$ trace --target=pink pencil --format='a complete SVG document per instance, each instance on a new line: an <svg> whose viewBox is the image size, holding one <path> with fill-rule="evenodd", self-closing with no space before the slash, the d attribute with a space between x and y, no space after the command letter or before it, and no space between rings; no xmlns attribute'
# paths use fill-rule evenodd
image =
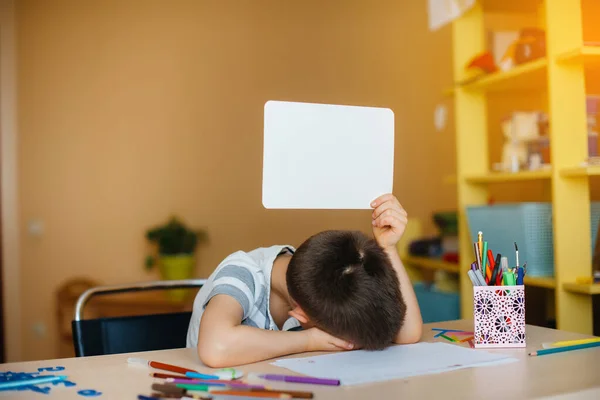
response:
<svg viewBox="0 0 600 400"><path fill-rule="evenodd" d="M457 335L471 336L475 333L471 332L468 332L464 331L465 332L453 332L453 334L459 336Z"/></svg>

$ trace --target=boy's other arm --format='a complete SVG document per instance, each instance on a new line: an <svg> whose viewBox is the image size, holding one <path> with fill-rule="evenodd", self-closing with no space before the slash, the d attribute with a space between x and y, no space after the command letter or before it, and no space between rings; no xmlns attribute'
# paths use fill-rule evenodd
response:
<svg viewBox="0 0 600 400"><path fill-rule="evenodd" d="M207 305L203 314L200 325L197 350L201 361L206 365L213 368L220 368L252 363L280 356L309 351L337 351L351 348L348 343L315 328L302 331L272 331L241 325L243 314L242 306L233 298L227 295L221 294L213 297Z"/></svg>
<svg viewBox="0 0 600 400"><path fill-rule="evenodd" d="M374 209L372 216L372 222L374 235L377 241L387 254L398 277L401 294L405 303L407 308L404 322L395 339L395 343L402 344L413 343L417 342L421 339L422 331L422 319L419 307L414 290L407 273L397 251L397 244L404 232L408 219L407 214L396 198L391 194L387 194L375 199L371 205Z"/></svg>
<svg viewBox="0 0 600 400"><path fill-rule="evenodd" d="M385 250L397 274L401 291L401 294L406 305L406 314L404 322L394 341L395 343L400 344L416 343L421 339L423 322L418 303L413 287L398 253L395 247Z"/></svg>

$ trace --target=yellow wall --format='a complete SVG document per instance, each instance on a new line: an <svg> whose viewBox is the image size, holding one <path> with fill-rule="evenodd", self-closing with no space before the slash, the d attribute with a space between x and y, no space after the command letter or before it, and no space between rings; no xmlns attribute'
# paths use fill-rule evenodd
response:
<svg viewBox="0 0 600 400"><path fill-rule="evenodd" d="M343 0L330 1L146 0L22 0L17 3L18 49L19 164L21 224L22 359L54 357L57 346L54 291L65 279L79 274L110 283L156 278L142 269L146 247L143 230L176 212L194 227L207 227L212 242L200 250L197 275L206 277L223 257L235 250L279 243L300 244L308 235L327 228L369 229L369 211L268 211L261 207L262 110L266 100L273 99L392 107L396 117L395 192L412 216L424 218L428 232L432 232L430 213L435 209L452 209L455 205L455 186L443 185L443 177L456 171L453 131L435 132L432 113L443 89L451 84L450 30L431 33L427 30L426 5L419 2ZM27 222L37 219L44 221L44 236L35 238L27 233ZM47 327L46 335L37 335L32 327L39 322Z"/></svg>

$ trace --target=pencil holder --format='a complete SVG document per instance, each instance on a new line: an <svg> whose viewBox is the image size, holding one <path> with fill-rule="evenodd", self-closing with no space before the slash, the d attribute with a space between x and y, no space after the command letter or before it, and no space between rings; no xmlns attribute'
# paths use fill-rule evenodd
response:
<svg viewBox="0 0 600 400"><path fill-rule="evenodd" d="M474 348L503 348L526 347L525 302L525 292L523 284L516 286L474 286Z"/></svg>

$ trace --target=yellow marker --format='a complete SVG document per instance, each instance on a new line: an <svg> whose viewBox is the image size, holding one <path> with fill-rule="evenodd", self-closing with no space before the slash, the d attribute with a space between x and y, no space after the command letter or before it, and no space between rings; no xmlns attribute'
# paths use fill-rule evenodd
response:
<svg viewBox="0 0 600 400"><path fill-rule="evenodd" d="M555 342L551 344L551 347L560 347L576 345L583 344L591 343L600 342L600 338L590 338L588 339L584 339L567 341L563 341Z"/></svg>
<svg viewBox="0 0 600 400"><path fill-rule="evenodd" d="M478 234L478 241L480 256L482 261L484 260L483 253L482 254L483 248L483 235L482 231L479 231ZM482 264L482 269L485 268Z"/></svg>

